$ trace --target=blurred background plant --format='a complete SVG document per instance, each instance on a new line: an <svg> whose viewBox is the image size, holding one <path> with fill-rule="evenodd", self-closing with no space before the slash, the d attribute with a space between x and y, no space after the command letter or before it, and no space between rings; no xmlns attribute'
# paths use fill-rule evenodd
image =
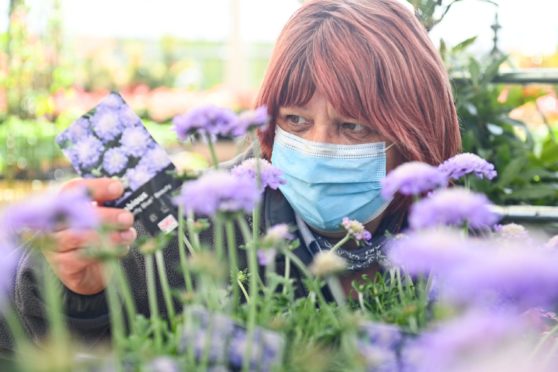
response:
<svg viewBox="0 0 558 372"><path fill-rule="evenodd" d="M0 148L0 204L70 176L68 164L54 142L54 136L97 103L110 90L118 90L141 117L154 137L173 153L177 162L187 163L193 160L189 153L172 147L173 134L169 127L170 118L192 107L209 102L238 111L250 107L274 43L264 38L248 41L242 24L246 17L240 10L248 0L214 1L228 7L230 19L219 26L225 30L223 37L183 36L170 32L152 36L115 36L103 31L100 23L98 35L77 32L64 9L75 5L62 0L10 0L5 7L7 26L0 29ZM476 182L473 187L486 193L498 204L519 204L555 205L558 197L557 179L558 149L556 138L558 118L558 102L556 91L557 73L545 69L558 67L558 53L554 44L549 53L509 52L500 51L498 36L504 31L496 18L486 31L492 34L491 46L472 36L457 44L447 30L457 26L453 15L465 14L468 6L483 4L483 14L497 15L507 4L489 0L408 0L439 48L452 80L463 136L463 150L477 153L494 163L501 173L496 183ZM217 146L222 159L235 155L240 147L226 140ZM287 13L292 12L301 2L295 0L283 3ZM195 160L205 165L203 158Z"/></svg>

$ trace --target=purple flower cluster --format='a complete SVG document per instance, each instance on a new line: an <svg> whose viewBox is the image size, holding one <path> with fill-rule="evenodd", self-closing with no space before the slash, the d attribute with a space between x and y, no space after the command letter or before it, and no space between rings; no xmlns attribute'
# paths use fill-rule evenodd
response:
<svg viewBox="0 0 558 372"><path fill-rule="evenodd" d="M405 350L404 355L405 364L409 371L416 371L421 372L434 371L495 370L479 368L478 363L487 357L492 358L511 343L526 339L530 328L518 318L517 314L505 310L497 311L476 310L467 313L463 316L440 325L434 330L423 334Z"/></svg>
<svg viewBox="0 0 558 372"><path fill-rule="evenodd" d="M97 109L94 116L91 119L91 125L96 135L104 142L109 142L113 140L122 133L123 127L120 120L117 112L113 109Z"/></svg>
<svg viewBox="0 0 558 372"><path fill-rule="evenodd" d="M497 174L494 165L483 159L477 155L470 153L461 153L445 161L439 166L439 170L449 178L456 180L461 178L469 174L473 174L477 177L481 179L485 178L491 180L497 176Z"/></svg>
<svg viewBox="0 0 558 372"><path fill-rule="evenodd" d="M128 163L128 158L125 152L120 148L113 148L106 151L103 157L103 167L109 175L114 175L119 173L124 170L124 169Z"/></svg>
<svg viewBox="0 0 558 372"><path fill-rule="evenodd" d="M341 225L346 230L350 237L357 241L367 241L372 238L372 234L367 230L364 227L360 222L355 220L351 220L347 217L343 217Z"/></svg>
<svg viewBox="0 0 558 372"><path fill-rule="evenodd" d="M184 114L176 116L173 120L173 124L179 140L184 141L193 135L198 134L204 137L208 137L213 140L218 136L228 136L239 137L244 135L252 129L265 126L269 120L266 107L262 106L252 111L246 111L238 116L230 109L218 107L213 105L206 105L194 109Z"/></svg>
<svg viewBox="0 0 558 372"><path fill-rule="evenodd" d="M15 233L27 229L43 232L49 232L53 231L61 225L67 226L74 229L88 229L95 228L99 222L99 218L85 188L74 188L55 194L45 195L32 198L24 202L16 204L6 208L2 220L2 225L7 228L8 232Z"/></svg>
<svg viewBox="0 0 558 372"><path fill-rule="evenodd" d="M183 186L180 195L174 200L177 204L183 207L185 212L192 212L204 216L213 216L218 212L251 212L260 198L260 193L257 187L255 180L245 177L239 177L226 171L212 171L205 174L195 181L186 182Z"/></svg>
<svg viewBox="0 0 558 372"><path fill-rule="evenodd" d="M388 255L391 263L402 268L406 272L412 275L423 274L432 272L437 275L446 273L461 265L464 265L480 257L482 253L476 254L478 244L470 239L466 239L458 232L447 229L427 230L412 232L406 235L391 240L388 245Z"/></svg>
<svg viewBox="0 0 558 372"><path fill-rule="evenodd" d="M73 152L73 156L77 161L81 167L85 168L89 168L95 165L98 161L102 153L103 148L103 144L100 140L93 136L87 136L82 138L76 142L71 151Z"/></svg>
<svg viewBox="0 0 558 372"><path fill-rule="evenodd" d="M9 293L13 288L15 281L15 273L21 252L13 241L13 239L4 232L0 230L0 308L0 315L2 312L4 303Z"/></svg>
<svg viewBox="0 0 558 372"><path fill-rule="evenodd" d="M269 161L262 159L251 158L244 161L239 165L233 168L231 173L239 177L247 177L256 180L258 171L257 169L258 163L260 168L259 171L260 173L261 187L262 193L266 186L272 189L276 189L287 181L283 180L283 175L282 171L272 165Z"/></svg>
<svg viewBox="0 0 558 372"><path fill-rule="evenodd" d="M268 111L266 106L260 106L254 110L242 112L239 116L236 125L232 128L231 133L232 136L239 137L245 135L247 132L256 128L263 128L268 124L269 120Z"/></svg>
<svg viewBox="0 0 558 372"><path fill-rule="evenodd" d="M366 322L360 325L358 332L360 337L357 340L357 349L364 360L366 365L366 370L381 371L396 371L400 370L399 363L397 355L403 343L403 336L400 329L396 326L389 324L370 322Z"/></svg>
<svg viewBox="0 0 558 372"><path fill-rule="evenodd" d="M192 110L185 114L176 116L173 120L173 125L179 139L183 141L193 134L198 134L212 138L220 135L224 136L229 135L237 123L238 119L235 113L229 109L219 107L212 105L207 105Z"/></svg>
<svg viewBox="0 0 558 372"><path fill-rule="evenodd" d="M453 303L487 306L504 304L523 309L535 306L543 306L551 304L558 300L558 252L529 247L529 249L508 246L500 247L498 241L474 239L461 237L458 233L446 230L431 230L411 233L405 237L393 240L388 247L390 261L410 274L432 274L437 278L440 285L440 297Z"/></svg>
<svg viewBox="0 0 558 372"><path fill-rule="evenodd" d="M225 316L211 313L200 307L194 307L188 310L190 322L183 327L180 342L179 350L183 353L187 352L187 349L193 347L196 359L200 361L204 354L207 354L209 364L214 367L219 366L229 370L237 370L241 368L246 355L246 351L248 344L248 338L247 331ZM257 327L254 331L249 364L251 370L270 371L280 363L285 345L283 337L276 333Z"/></svg>
<svg viewBox="0 0 558 372"><path fill-rule="evenodd" d="M442 225L457 226L466 226L476 229L482 229L491 227L499 220L498 216L490 210L492 205L485 195L476 193L460 188L454 188L450 189L444 189L433 192L429 197L414 204L411 208L409 218L409 223L412 228L417 229L425 228Z"/></svg>
<svg viewBox="0 0 558 372"><path fill-rule="evenodd" d="M127 128L122 134L120 141L123 150L131 156L136 157L141 157L146 151L149 144L153 141L144 126L137 126L135 127Z"/></svg>
<svg viewBox="0 0 558 372"><path fill-rule="evenodd" d="M91 112L77 120L65 131L57 137L57 141L71 161L73 165L83 177L114 176L121 177L128 188L124 194L128 195L147 182L158 172L169 166L171 162L165 151L156 143L142 124L140 119L117 93L111 93Z"/></svg>
<svg viewBox="0 0 558 372"><path fill-rule="evenodd" d="M392 199L397 192L403 195L410 195L417 196L435 189L447 186L447 177L436 168L428 164L420 162L409 162L401 165L390 172L382 181L382 197L387 200Z"/></svg>

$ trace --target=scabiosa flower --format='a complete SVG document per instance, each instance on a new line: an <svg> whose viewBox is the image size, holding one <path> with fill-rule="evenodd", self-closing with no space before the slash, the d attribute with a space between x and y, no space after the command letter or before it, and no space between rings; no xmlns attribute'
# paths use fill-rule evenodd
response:
<svg viewBox="0 0 558 372"><path fill-rule="evenodd" d="M238 137L244 135L249 131L256 128L265 127L269 121L268 111L266 106L260 106L254 110L248 111L241 113L237 120L236 124L231 131L231 135Z"/></svg>
<svg viewBox="0 0 558 372"><path fill-rule="evenodd" d="M85 168L89 168L95 165L99 160L101 153L103 149L103 143L93 136L87 136L75 143L71 150L81 166Z"/></svg>
<svg viewBox="0 0 558 372"><path fill-rule="evenodd" d="M529 329L515 313L503 310L497 311L476 310L440 325L434 330L423 334L413 343L405 353L411 363L410 370L415 371L456 371L479 370L475 363L487 357L492 358L512 342L525 339L529 334Z"/></svg>
<svg viewBox="0 0 558 372"><path fill-rule="evenodd" d="M276 246L282 243L287 240L293 239L293 234L289 230L289 226L283 223L282 224L278 224L271 227L267 230L265 235L262 241L267 246Z"/></svg>
<svg viewBox="0 0 558 372"><path fill-rule="evenodd" d="M221 108L211 105L207 105L192 110L185 114L176 116L173 120L173 125L179 139L183 141L193 134L199 134L213 138L219 135L229 135L236 124L238 119L234 112L229 109Z"/></svg>
<svg viewBox="0 0 558 372"><path fill-rule="evenodd" d="M278 187L286 182L282 177L282 171L272 165L269 161L262 159L251 158L244 161L239 165L233 168L231 172L240 177L249 177L256 180L257 176L257 167L259 163L260 170L259 168L261 183L261 187L262 193L266 186L276 190Z"/></svg>
<svg viewBox="0 0 558 372"><path fill-rule="evenodd" d="M463 265L475 259L483 254L483 249L478 249L479 244L471 239L465 238L457 232L447 229L436 229L412 232L400 238L394 239L389 242L387 247L388 255L391 264L401 267L407 273L412 275L432 273L437 274L441 274L452 270L457 266Z"/></svg>
<svg viewBox="0 0 558 372"><path fill-rule="evenodd" d="M179 372L183 370L177 360L168 356L159 356L147 364L146 368L146 372Z"/></svg>
<svg viewBox="0 0 558 372"><path fill-rule="evenodd" d="M104 108L116 109L125 103L124 102L122 98L118 93L112 92L110 94L103 99L99 105L99 107Z"/></svg>
<svg viewBox="0 0 558 372"><path fill-rule="evenodd" d="M3 305L9 293L13 288L15 281L15 274L18 262L21 252L16 246L11 237L9 237L5 232L0 231L0 256L2 257L0 260L0 314L1 314Z"/></svg>
<svg viewBox="0 0 558 372"><path fill-rule="evenodd" d="M33 197L24 202L13 205L7 208L4 213L2 219L3 226L7 227L8 232L16 233L22 230L27 229L43 232L52 232L61 224L67 225L69 228L78 229L87 229L94 228L99 224L99 219L94 207L89 197L86 189L80 188L74 188L55 194L50 194Z"/></svg>
<svg viewBox="0 0 558 372"><path fill-rule="evenodd" d="M493 305L505 304L523 309L538 306L545 306L554 303L558 298L558 254L544 250L505 247L505 249L486 250L483 256L460 265L454 266L452 270L445 273L440 279L446 284L441 294L445 298L453 302L470 304Z"/></svg>
<svg viewBox="0 0 558 372"><path fill-rule="evenodd" d="M333 251L322 251L314 256L314 259L310 266L310 271L318 277L326 277L334 274L338 272L343 271L347 267L347 263L345 259L339 256Z"/></svg>
<svg viewBox="0 0 558 372"><path fill-rule="evenodd" d="M481 179L485 178L490 180L496 177L497 175L494 165L483 159L477 155L470 153L461 153L463 154L458 154L442 163L439 167L440 171L446 175L449 178L456 180L468 174L472 174Z"/></svg>
<svg viewBox="0 0 558 372"><path fill-rule="evenodd" d="M254 330L252 342L250 359L248 363L251 370L271 371L276 366L280 363L282 354L284 347L284 339L278 334L258 327ZM244 329L237 327L234 332L229 344L229 363L234 369L242 367L248 345L248 335Z"/></svg>
<svg viewBox="0 0 558 372"><path fill-rule="evenodd" d="M155 173L163 169L168 166L171 162L169 157L166 152L162 147L156 145L149 149L145 154L140 161L140 164L146 167L151 172Z"/></svg>
<svg viewBox="0 0 558 372"><path fill-rule="evenodd" d="M238 177L228 172L222 171L212 171L205 174L195 181L186 182L181 189L181 193L174 201L183 207L186 213L191 212L205 216L214 216L218 211L227 212L237 212L242 211L247 212L251 212L260 198L260 193L257 188L255 181L251 179L243 177Z"/></svg>
<svg viewBox="0 0 558 372"><path fill-rule="evenodd" d="M521 225L513 223L508 223L510 224L498 225L495 229L498 237L507 240L515 242L518 241L526 241L530 239L528 231Z"/></svg>
<svg viewBox="0 0 558 372"><path fill-rule="evenodd" d="M111 109L104 109L98 108L91 120L91 125L93 130L98 137L104 142L108 142L114 140L121 133L123 129L118 116L117 112Z"/></svg>
<svg viewBox="0 0 558 372"><path fill-rule="evenodd" d="M142 122L141 121L140 117L127 105L125 105L120 108L119 113L120 120L124 127L133 127L138 125Z"/></svg>
<svg viewBox="0 0 558 372"><path fill-rule="evenodd" d="M256 253L257 253L257 256L259 265L263 266L267 266L271 264L275 259L277 253L276 249L270 248L266 248L268 249L258 249Z"/></svg>
<svg viewBox="0 0 558 372"><path fill-rule="evenodd" d="M423 162L414 161L405 163L392 170L382 181L382 189L381 193L383 198L387 200L392 199L397 192L404 195L412 195L416 196L435 189L447 186L447 177L436 168Z"/></svg>
<svg viewBox="0 0 558 372"><path fill-rule="evenodd" d="M367 321L359 325L360 340L382 348L394 351L399 348L403 340L403 335L400 328L395 325L391 324L380 323Z"/></svg>
<svg viewBox="0 0 558 372"><path fill-rule="evenodd" d="M361 240L367 241L371 239L372 237L371 233L363 227L362 223L355 220L351 220L347 217L343 217L341 225L347 232L351 237L357 241L363 241Z"/></svg>
<svg viewBox="0 0 558 372"><path fill-rule="evenodd" d="M138 189L156 175L146 167L141 165L139 165L134 168L128 169L125 175L125 179L127 183L128 187L130 187L134 191Z"/></svg>
<svg viewBox="0 0 558 372"><path fill-rule="evenodd" d="M549 249L556 250L558 249L558 235L555 235L546 242L545 247L545 248Z"/></svg>
<svg viewBox="0 0 558 372"><path fill-rule="evenodd" d="M125 152L120 148L112 148L105 152L103 159L103 167L106 172L110 175L114 175L120 173L126 166L128 162L128 158Z"/></svg>
<svg viewBox="0 0 558 372"><path fill-rule="evenodd" d="M72 143L75 143L91 134L90 127L90 122L86 117L82 117L78 119L69 127L67 129L57 136L56 141L60 146L64 147L66 140Z"/></svg>
<svg viewBox="0 0 558 372"><path fill-rule="evenodd" d="M135 157L141 157L146 151L148 147L152 140L149 134L146 129L142 126L134 126L136 127L127 128L122 134L120 141L123 149L129 154Z"/></svg>
<svg viewBox="0 0 558 372"><path fill-rule="evenodd" d="M416 203L411 207L409 219L410 226L415 229L426 228L439 225L462 226L466 224L469 227L476 229L488 228L495 224L499 218L491 209L492 205L485 195L472 192L466 189L460 188L454 188L450 189L444 189L433 192L429 197Z"/></svg>

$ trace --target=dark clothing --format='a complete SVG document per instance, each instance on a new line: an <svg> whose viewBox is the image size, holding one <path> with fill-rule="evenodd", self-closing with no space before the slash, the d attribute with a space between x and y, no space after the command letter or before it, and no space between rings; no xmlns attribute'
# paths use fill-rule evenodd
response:
<svg viewBox="0 0 558 372"><path fill-rule="evenodd" d="M40 266L35 252L27 251L21 259L17 272L13 297L14 306L24 325L25 329L33 339L39 339L46 331L46 323L43 302L40 295ZM107 303L104 292L90 296L76 294L64 287L63 296L67 324L72 332L80 338L92 343L106 339L110 333L110 323ZM133 246L127 256L120 261L129 279L130 286L139 312L145 316L149 315L144 259L137 246ZM284 223L296 228L297 222L293 210L287 201L278 190L267 189L263 196L262 209L262 232L273 225ZM174 288L184 288L183 277L179 269L178 239L174 238L163 252L170 286ZM309 237L302 238L297 228L294 236L299 239L300 244L293 253L307 266L313 259L312 253L316 247L307 247L305 243ZM306 296L307 292L302 283L302 274L295 266L291 265L291 276L295 284L295 297ZM9 350L13 347L6 331L0 321L0 350ZM212 246L212 228L202 233L200 237L205 244ZM281 273L284 271L284 257L277 255L276 270ZM165 309L161 288L158 288L159 300L159 308L163 314ZM239 250L239 267L246 267L246 261L243 250ZM136 226L139 236L146 234L140 226Z"/></svg>

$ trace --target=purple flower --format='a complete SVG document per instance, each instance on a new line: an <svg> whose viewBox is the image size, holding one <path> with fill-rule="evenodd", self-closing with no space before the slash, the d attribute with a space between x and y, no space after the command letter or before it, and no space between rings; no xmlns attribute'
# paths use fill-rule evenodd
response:
<svg viewBox="0 0 558 372"><path fill-rule="evenodd" d="M446 175L449 178L456 180L468 174L472 174L481 179L485 178L490 180L497 176L497 173L494 167L494 165L488 162L477 155L470 153L461 153L463 154L458 154L442 163L439 167L440 171Z"/></svg>
<svg viewBox="0 0 558 372"><path fill-rule="evenodd" d="M85 168L89 168L95 165L99 160L101 153L103 149L103 143L93 136L87 136L76 142L70 151L74 153L70 158L75 157L80 165Z"/></svg>
<svg viewBox="0 0 558 372"><path fill-rule="evenodd" d="M100 102L99 107L102 108L106 108L115 109L119 107L124 104L122 97L118 94L114 92L112 92L108 95Z"/></svg>
<svg viewBox="0 0 558 372"><path fill-rule="evenodd" d="M251 349L250 359L248 363L250 370L270 371L280 363L284 346L284 340L279 334L259 328L255 328L253 335ZM248 336L245 330L241 328L237 328L233 334L232 338L229 345L229 363L234 368L241 368L246 354L246 349L248 345Z"/></svg>
<svg viewBox="0 0 558 372"><path fill-rule="evenodd" d="M149 149L145 154L140 161L140 165L144 166L150 171L155 173L163 169L168 166L171 162L169 157L165 150L161 147L157 145L153 146L155 147Z"/></svg>
<svg viewBox="0 0 558 372"><path fill-rule="evenodd" d="M17 248L12 238L8 236L4 232L0 231L0 256L2 257L0 260L0 315L2 312L4 303L10 292L13 288L15 281L15 274L21 251Z"/></svg>
<svg viewBox="0 0 558 372"><path fill-rule="evenodd" d="M545 248L553 250L558 250L558 235L555 235L546 242L545 247Z"/></svg>
<svg viewBox="0 0 558 372"><path fill-rule="evenodd" d="M400 328L394 325L367 321L362 323L359 328L360 340L369 344L371 344L384 349L395 351L398 349L403 340L403 336Z"/></svg>
<svg viewBox="0 0 558 372"><path fill-rule="evenodd" d="M126 127L132 127L141 125L141 120L139 116L127 105L125 105L120 108L119 112L119 116L122 124Z"/></svg>
<svg viewBox="0 0 558 372"><path fill-rule="evenodd" d="M179 372L183 370L178 361L175 359L168 356L159 356L147 364L145 371L148 372Z"/></svg>
<svg viewBox="0 0 558 372"><path fill-rule="evenodd" d="M219 135L230 135L232 130L236 125L238 118L231 109L221 108L211 105L207 105L192 110L185 114L176 116L173 120L173 124L178 137L182 141L186 140L190 135L199 134L213 138Z"/></svg>
<svg viewBox="0 0 558 372"><path fill-rule="evenodd" d="M282 171L272 165L269 161L262 159L251 158L244 161L239 165L233 168L231 172L235 175L241 177L249 177L256 181L258 169L257 171L258 163L260 168L261 189L262 193L266 186L274 190L286 182L282 177Z"/></svg>
<svg viewBox="0 0 558 372"><path fill-rule="evenodd" d="M104 142L108 142L113 140L120 135L123 129L118 116L117 112L111 109L102 109L98 108L94 115L91 119L91 125L93 130L100 139Z"/></svg>
<svg viewBox="0 0 558 372"><path fill-rule="evenodd" d="M185 183L181 189L181 193L174 201L183 207L185 212L193 212L205 216L214 216L218 211L229 212L234 212L243 211L248 212L252 211L260 197L260 193L257 188L255 181L251 179L238 177L230 173L222 171L211 171L202 176L197 180Z"/></svg>
<svg viewBox="0 0 558 372"><path fill-rule="evenodd" d="M268 248L264 249L258 249L257 251L257 255L258 261L261 266L267 266L271 264L275 259L277 253L275 249L271 248Z"/></svg>
<svg viewBox="0 0 558 372"><path fill-rule="evenodd" d="M124 177L127 182L128 187L135 191L138 189L156 175L146 167L141 165L139 165L134 168L128 169Z"/></svg>
<svg viewBox="0 0 558 372"><path fill-rule="evenodd" d="M390 172L382 181L382 197L387 200L392 199L397 192L404 195L412 195L416 196L435 189L441 187L447 186L447 179L444 174L440 172L437 168L425 163L415 161L402 164Z"/></svg>
<svg viewBox="0 0 558 372"><path fill-rule="evenodd" d="M267 230L265 235L263 239L264 242L268 242L270 246L276 245L286 240L294 239L292 235L289 230L289 226L283 223L282 224L278 224L271 227Z"/></svg>
<svg viewBox="0 0 558 372"><path fill-rule="evenodd" d="M454 266L452 270L445 273L439 278L445 284L441 295L451 301L459 303L469 303L487 305L498 304L505 304L525 309L530 307L554 304L558 299L558 254L544 250L505 247L505 249L486 249L483 255L473 260Z"/></svg>
<svg viewBox="0 0 558 372"><path fill-rule="evenodd" d="M56 141L60 146L64 146L64 143L67 141L71 142L72 144L77 142L83 138L88 136L91 134L89 121L86 117L82 117L78 119L69 127L67 129L57 136Z"/></svg>
<svg viewBox="0 0 558 372"><path fill-rule="evenodd" d="M120 173L126 166L128 162L128 158L125 152L120 148L112 148L105 152L103 159L103 167L106 172L110 175L114 175Z"/></svg>
<svg viewBox="0 0 558 372"><path fill-rule="evenodd" d="M124 131L120 140L123 149L129 154L135 157L141 157L146 151L150 143L153 142L150 136L145 127L141 126L137 126L128 128Z"/></svg>
<svg viewBox="0 0 558 372"><path fill-rule="evenodd" d="M371 240L372 236L370 232L364 228L364 225L358 221L354 220L350 220L348 217L344 217L341 224L350 236L352 238L358 242L363 240L366 241Z"/></svg>
<svg viewBox="0 0 558 372"><path fill-rule="evenodd" d="M482 250L477 249L478 243L470 239L463 238L459 233L451 230L429 230L413 232L403 236L395 238L388 243L388 256L392 264L399 266L406 272L411 275L432 273L437 274L441 274L452 270L456 267L476 259L483 254Z"/></svg>
<svg viewBox="0 0 558 372"><path fill-rule="evenodd" d="M488 228L495 224L499 219L497 215L490 210L492 205L485 195L472 192L462 188L454 188L450 189L444 189L433 192L429 197L416 203L411 207L409 219L410 226L415 229L427 228L440 225L461 226L466 225L469 227L476 229Z"/></svg>
<svg viewBox="0 0 558 372"><path fill-rule="evenodd" d="M244 112L239 116L235 126L232 129L231 134L236 137L239 137L244 135L249 131L253 129L261 127L265 127L269 121L268 111L266 106L261 106L253 110Z"/></svg>
<svg viewBox="0 0 558 372"><path fill-rule="evenodd" d="M7 208L3 214L2 223L11 233L16 233L22 230L27 229L43 232L52 232L62 224L74 229L89 229L94 228L99 224L99 219L95 209L89 197L86 189L80 188L74 188L55 194L48 194L32 198L24 202L13 205Z"/></svg>
<svg viewBox="0 0 558 372"><path fill-rule="evenodd" d="M528 333L529 329L515 313L506 311L484 311L476 310L440 325L437 329L423 334L405 350L404 357L410 365L410 371L447 371L488 370L492 369L478 369L477 363L484 357L493 357L510 343L519 340L524 340Z"/></svg>

